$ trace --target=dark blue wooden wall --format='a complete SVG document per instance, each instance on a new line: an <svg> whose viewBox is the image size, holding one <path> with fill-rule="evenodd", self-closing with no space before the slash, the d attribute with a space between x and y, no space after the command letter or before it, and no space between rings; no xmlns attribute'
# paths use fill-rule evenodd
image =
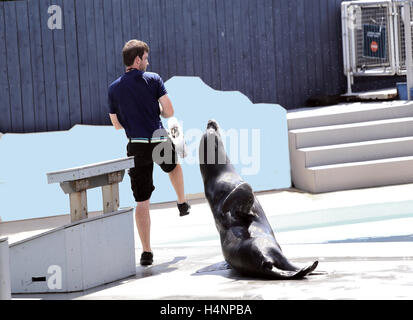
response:
<svg viewBox="0 0 413 320"><path fill-rule="evenodd" d="M238 90L245 94L255 103L278 103L288 109L301 107L308 97L319 94L336 94L344 92L346 85L342 70L340 0L29 0L12 2L0 2L0 132L36 132L68 129L77 124L109 124L107 112L107 86L123 72L121 49L127 40L134 38L146 41L151 49L148 71L158 72L165 81L174 76L200 76L209 86L219 90ZM63 11L63 30L50 30L47 26L48 15L47 8L53 4L60 5Z"/></svg>

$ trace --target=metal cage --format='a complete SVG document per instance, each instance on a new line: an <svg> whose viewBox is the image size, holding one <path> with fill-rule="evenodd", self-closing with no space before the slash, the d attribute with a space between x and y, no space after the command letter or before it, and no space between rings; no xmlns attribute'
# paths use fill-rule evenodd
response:
<svg viewBox="0 0 413 320"><path fill-rule="evenodd" d="M383 76L402 75L406 75L405 36L402 10L406 1L387 0L365 1L346 1L342 3L342 32L344 67L344 73L347 77L348 85L348 94L351 94L351 86L354 81L354 76ZM412 8L410 8L413 17Z"/></svg>

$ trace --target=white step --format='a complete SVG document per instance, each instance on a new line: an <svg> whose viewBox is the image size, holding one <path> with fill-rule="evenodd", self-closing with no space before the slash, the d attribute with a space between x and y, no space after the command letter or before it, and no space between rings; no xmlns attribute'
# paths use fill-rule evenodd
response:
<svg viewBox="0 0 413 320"><path fill-rule="evenodd" d="M366 161L409 156L413 156L413 136L409 137L390 139L384 139L353 143L316 147L298 149L297 152L302 153L305 160L304 166L308 168L309 167L326 165L342 163Z"/></svg>
<svg viewBox="0 0 413 320"><path fill-rule="evenodd" d="M290 148L298 149L302 148L340 144L382 139L397 138L409 136L413 136L413 117L407 117L401 118L373 121L355 123L340 125L327 126L292 130L289 131Z"/></svg>
<svg viewBox="0 0 413 320"><path fill-rule="evenodd" d="M359 103L339 105L310 110L300 111L291 111L287 113L288 128L291 130L306 128L344 124L359 122L380 120L407 117L413 117L413 102L409 101L392 101L394 102L372 103Z"/></svg>
<svg viewBox="0 0 413 320"><path fill-rule="evenodd" d="M309 190L315 193L326 192L341 190L370 187L399 184L413 183L413 156L402 157L369 161L357 162L313 167L307 168L306 186L304 190Z"/></svg>

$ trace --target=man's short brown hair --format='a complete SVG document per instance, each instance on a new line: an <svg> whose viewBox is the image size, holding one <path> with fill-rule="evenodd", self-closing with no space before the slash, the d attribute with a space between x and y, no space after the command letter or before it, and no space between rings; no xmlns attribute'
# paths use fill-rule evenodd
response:
<svg viewBox="0 0 413 320"><path fill-rule="evenodd" d="M142 59L143 56L145 52L149 52L149 47L145 42L138 40L134 39L129 41L124 45L122 52L124 65L127 66L131 66L134 62L135 58L138 56Z"/></svg>

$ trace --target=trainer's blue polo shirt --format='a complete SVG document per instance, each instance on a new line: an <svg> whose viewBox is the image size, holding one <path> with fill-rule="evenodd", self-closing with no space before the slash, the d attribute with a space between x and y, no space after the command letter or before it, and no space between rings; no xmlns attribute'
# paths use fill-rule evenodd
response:
<svg viewBox="0 0 413 320"><path fill-rule="evenodd" d="M151 138L154 131L160 129L164 129L160 117L159 98L167 93L162 79L157 73L145 72L139 70L133 69L120 77L110 85L108 91L109 113L116 114L120 123L123 127L128 138Z"/></svg>

